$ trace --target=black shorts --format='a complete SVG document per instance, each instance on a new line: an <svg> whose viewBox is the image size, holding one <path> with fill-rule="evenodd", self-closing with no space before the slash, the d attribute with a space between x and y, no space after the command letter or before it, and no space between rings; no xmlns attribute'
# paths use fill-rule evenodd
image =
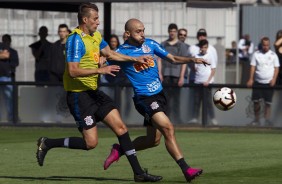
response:
<svg viewBox="0 0 282 184"><path fill-rule="evenodd" d="M79 131L82 131L84 129L89 129L95 126L97 122L102 121L110 111L117 108L115 104L112 99L103 92L98 90L88 90L90 91L76 92L67 92L67 102L70 112L73 116L75 120L78 127Z"/></svg>
<svg viewBox="0 0 282 184"><path fill-rule="evenodd" d="M148 126L148 125L152 126L151 118L154 114L158 112L162 112L166 113L167 109L167 100L165 95L163 91L160 92L160 93L150 96L134 96L133 98L135 107L138 112L143 116L144 116L144 126Z"/></svg>
<svg viewBox="0 0 282 184"><path fill-rule="evenodd" d="M264 99L265 103L271 104L272 103L272 99L274 92L273 88L271 88L269 84L263 84L255 82L254 86L258 86L267 87L269 88L254 88L252 92L252 100L255 102L257 102L261 100L262 99Z"/></svg>

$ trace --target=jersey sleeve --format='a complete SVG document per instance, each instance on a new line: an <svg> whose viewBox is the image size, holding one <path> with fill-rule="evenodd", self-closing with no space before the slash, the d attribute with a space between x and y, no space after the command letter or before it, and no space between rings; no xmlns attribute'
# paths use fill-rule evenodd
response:
<svg viewBox="0 0 282 184"><path fill-rule="evenodd" d="M74 34L69 37L68 38L66 44L66 61L69 62L80 62L80 61L82 57L85 53L85 50L83 42L81 38L78 34Z"/></svg>
<svg viewBox="0 0 282 184"><path fill-rule="evenodd" d="M163 59L165 59L168 54L168 53L160 44L155 41L152 40L151 43L154 49L154 54Z"/></svg>
<svg viewBox="0 0 282 184"><path fill-rule="evenodd" d="M100 44L100 50L104 49L108 44L103 38Z"/></svg>

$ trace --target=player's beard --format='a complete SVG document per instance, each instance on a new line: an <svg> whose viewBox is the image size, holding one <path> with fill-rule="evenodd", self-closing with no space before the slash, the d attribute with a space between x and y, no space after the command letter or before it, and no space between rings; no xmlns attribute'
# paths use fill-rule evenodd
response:
<svg viewBox="0 0 282 184"><path fill-rule="evenodd" d="M136 39L132 37L129 37L128 40L129 44L136 46L140 46L144 43L145 39L144 37L139 38L141 39Z"/></svg>

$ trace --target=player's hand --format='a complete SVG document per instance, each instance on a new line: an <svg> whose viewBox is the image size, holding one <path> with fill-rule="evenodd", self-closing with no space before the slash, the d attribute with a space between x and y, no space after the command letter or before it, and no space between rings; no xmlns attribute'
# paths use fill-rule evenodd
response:
<svg viewBox="0 0 282 184"><path fill-rule="evenodd" d="M106 58L102 56L99 58L99 67L102 67L106 65Z"/></svg>
<svg viewBox="0 0 282 184"><path fill-rule="evenodd" d="M111 66L106 66L99 68L99 73L102 74L108 74L113 76L117 76L113 73L115 72L119 72L120 68L118 65L109 65Z"/></svg>
<svg viewBox="0 0 282 184"><path fill-rule="evenodd" d="M194 58L194 62L198 64L204 64L204 66L209 65L211 64L207 62L205 62L207 61L202 58Z"/></svg>
<svg viewBox="0 0 282 184"><path fill-rule="evenodd" d="M140 56L136 58L136 62L141 63L139 64L144 64L148 66L149 66L149 63L153 61L153 57L150 55L143 55L145 56Z"/></svg>

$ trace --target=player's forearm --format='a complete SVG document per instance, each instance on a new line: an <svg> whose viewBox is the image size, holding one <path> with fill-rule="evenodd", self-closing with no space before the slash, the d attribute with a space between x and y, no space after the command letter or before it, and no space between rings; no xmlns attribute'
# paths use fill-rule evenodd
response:
<svg viewBox="0 0 282 184"><path fill-rule="evenodd" d="M166 58L166 60L173 64L185 64L190 62L194 62L195 58L187 57L177 56L170 54L168 54Z"/></svg>
<svg viewBox="0 0 282 184"><path fill-rule="evenodd" d="M107 58L107 60L112 60L122 62L135 62L138 60L134 57L133 57L117 53L118 52L112 52L111 55L110 54Z"/></svg>
<svg viewBox="0 0 282 184"><path fill-rule="evenodd" d="M74 78L79 77L85 77L97 74L101 74L100 70L99 68L91 69L87 69L78 68L74 69L69 69L69 75Z"/></svg>

